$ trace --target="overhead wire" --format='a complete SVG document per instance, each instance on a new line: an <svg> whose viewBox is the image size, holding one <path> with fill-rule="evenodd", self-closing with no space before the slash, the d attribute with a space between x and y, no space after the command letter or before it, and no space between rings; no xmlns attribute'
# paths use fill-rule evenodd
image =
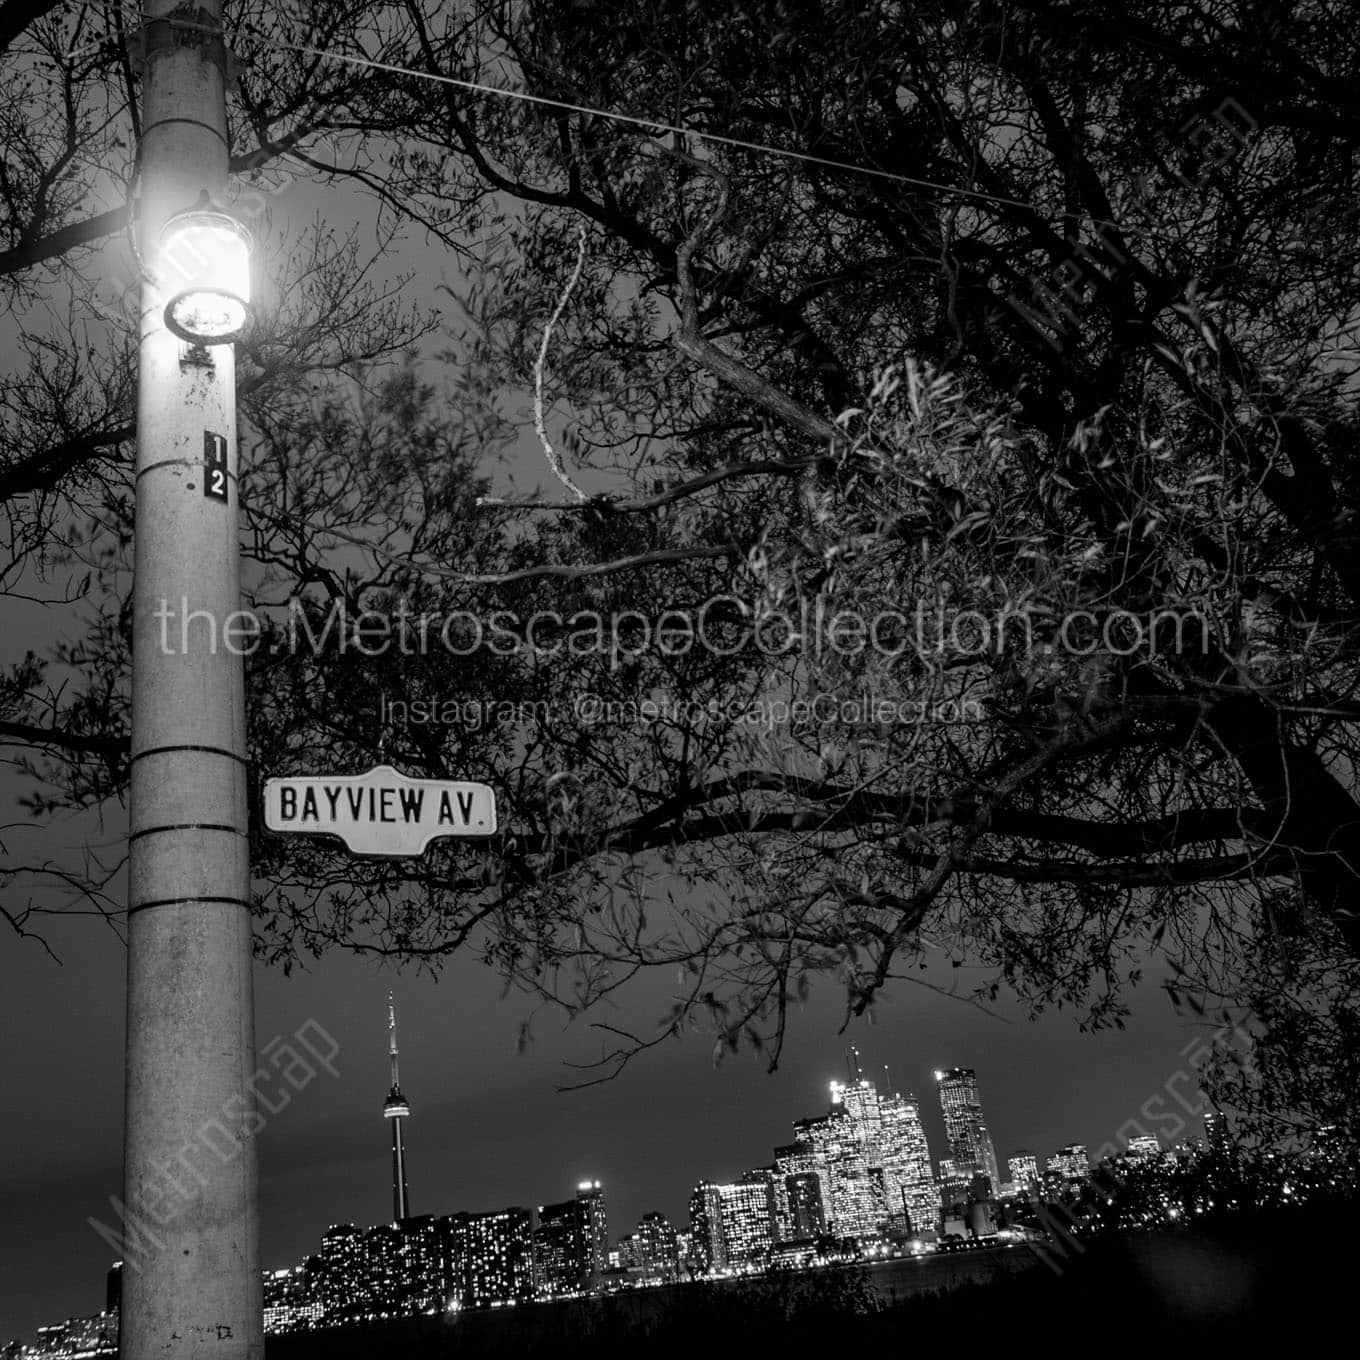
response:
<svg viewBox="0 0 1360 1360"><path fill-rule="evenodd" d="M607 120L656 133L690 137L700 141L800 162L846 173L878 178L947 195L1035 212L1034 204L975 189L941 183L861 164L649 118L456 77L440 72L428 71L300 43L271 39L252 27L251 36L266 50L291 53L458 88L473 94L504 99ZM112 34L64 54L70 59L116 39ZM199 29L219 35L223 29L178 18L171 21L178 27ZM113 5L143 23L155 18L123 4Z"/></svg>

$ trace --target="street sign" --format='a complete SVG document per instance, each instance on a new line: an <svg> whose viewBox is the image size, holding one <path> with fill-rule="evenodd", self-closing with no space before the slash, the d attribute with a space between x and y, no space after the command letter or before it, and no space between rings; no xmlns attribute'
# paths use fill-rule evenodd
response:
<svg viewBox="0 0 1360 1360"><path fill-rule="evenodd" d="M494 792L490 786L478 782L424 780L407 777L391 767L382 764L359 776L319 775L267 779L264 788L264 820L270 831L339 837L354 854L385 857L414 857L422 854L431 840L447 836L473 837L494 835L497 828Z"/></svg>

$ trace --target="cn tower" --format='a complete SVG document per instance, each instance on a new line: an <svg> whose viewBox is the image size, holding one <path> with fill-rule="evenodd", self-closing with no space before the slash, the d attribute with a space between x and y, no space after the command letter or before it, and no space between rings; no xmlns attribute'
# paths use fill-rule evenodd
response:
<svg viewBox="0 0 1360 1360"><path fill-rule="evenodd" d="M409 1216L408 1190L403 1137L403 1120L410 1115L409 1105L401 1091L399 1082L398 1051L393 993L389 993L389 1049L392 1085L384 1104L384 1118L392 1122L393 1221L399 1222Z"/></svg>

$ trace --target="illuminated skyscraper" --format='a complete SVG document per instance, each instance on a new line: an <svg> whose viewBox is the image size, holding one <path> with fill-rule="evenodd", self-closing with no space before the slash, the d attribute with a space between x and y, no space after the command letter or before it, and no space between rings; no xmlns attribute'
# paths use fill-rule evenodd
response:
<svg viewBox="0 0 1360 1360"><path fill-rule="evenodd" d="M826 1232L820 1179L815 1171L790 1174L784 1177L786 1215L780 1236L781 1240L815 1239Z"/></svg>
<svg viewBox="0 0 1360 1360"><path fill-rule="evenodd" d="M405 1315L405 1284L402 1233L396 1224L378 1224L364 1232L363 1243L366 1260L366 1316L370 1318L389 1318Z"/></svg>
<svg viewBox="0 0 1360 1360"><path fill-rule="evenodd" d="M400 1088L399 1079L397 1038L393 996L389 991L389 1051L392 1085L384 1105L384 1118L391 1122L392 1134L393 1222L399 1222L409 1216L409 1206L403 1132L403 1120L410 1115L409 1106Z"/></svg>
<svg viewBox="0 0 1360 1360"><path fill-rule="evenodd" d="M739 1182L716 1186L719 1200L720 1227L727 1267L764 1266L774 1245L774 1208L770 1171L754 1171L746 1174Z"/></svg>
<svg viewBox="0 0 1360 1360"><path fill-rule="evenodd" d="M581 1217L586 1270L586 1288L592 1291L599 1290L603 1273L608 1267L608 1235L604 1192L598 1179L578 1183L576 1199Z"/></svg>
<svg viewBox="0 0 1360 1360"><path fill-rule="evenodd" d="M429 1215L409 1217L399 1224L402 1287L401 1298L403 1316L443 1312L447 1304L448 1246L446 1231L441 1221Z"/></svg>
<svg viewBox="0 0 1360 1360"><path fill-rule="evenodd" d="M635 1235L637 1262L646 1280L658 1283L672 1283L679 1278L679 1248L676 1231L663 1214L653 1211L642 1215Z"/></svg>
<svg viewBox="0 0 1360 1360"><path fill-rule="evenodd" d="M534 1221L533 1250L536 1294L547 1297L593 1291L599 1287L601 1274L606 1267L608 1247L604 1194L598 1181L580 1182L574 1200L539 1207Z"/></svg>
<svg viewBox="0 0 1360 1360"><path fill-rule="evenodd" d="M903 1212L909 1221L912 1234L919 1237L937 1232L940 1214L940 1198L932 1175L929 1149L916 1098L913 1094L892 1093L879 1100L881 1160L889 1211L893 1215Z"/></svg>
<svg viewBox="0 0 1360 1360"><path fill-rule="evenodd" d="M950 1149L950 1157L959 1176L985 1175L989 1179L992 1195L998 1193L1001 1181L995 1151L982 1111L975 1073L972 1069L956 1068L936 1072L935 1076Z"/></svg>
<svg viewBox="0 0 1360 1360"><path fill-rule="evenodd" d="M1032 1152L1022 1149L1015 1152L1008 1160L1010 1178L1017 1192L1034 1192L1040 1187L1041 1180L1037 1156Z"/></svg>
<svg viewBox="0 0 1360 1360"><path fill-rule="evenodd" d="M848 1084L830 1083L831 1113L819 1131L830 1185L834 1231L839 1235L863 1239L876 1236L892 1211L887 1198L883 1169L879 1093L871 1083L859 1077ZM857 1055L852 1049L852 1071L858 1071Z"/></svg>
<svg viewBox="0 0 1360 1360"><path fill-rule="evenodd" d="M937 1190L943 1205L947 1209L967 1201L974 1175L970 1166L959 1167L953 1158L940 1158L938 1165Z"/></svg>
<svg viewBox="0 0 1360 1360"><path fill-rule="evenodd" d="M321 1323L324 1316L324 1307L316 1293L315 1283L307 1266L301 1265L288 1269L266 1272L263 1282L263 1321L265 1334L270 1335L306 1330Z"/></svg>
<svg viewBox="0 0 1360 1360"><path fill-rule="evenodd" d="M538 1207L533 1232L533 1250L536 1296L549 1297L579 1293L586 1288L587 1271L578 1202L574 1200Z"/></svg>
<svg viewBox="0 0 1360 1360"><path fill-rule="evenodd" d="M825 1116L818 1119L794 1121L796 1142L775 1149L775 1170L785 1183L785 1194L777 1204L777 1212L782 1211L786 1217L777 1224L781 1241L805 1235L794 1230L788 1215L792 1214L791 1184L796 1180L813 1185L818 1200L821 1231L832 1232L832 1213L827 1164L817 1147L813 1129L825 1120Z"/></svg>
<svg viewBox="0 0 1360 1360"><path fill-rule="evenodd" d="M352 1224L331 1226L322 1236L318 1274L319 1280L319 1295L326 1322L331 1325L338 1325L362 1315L368 1302L368 1266L362 1231Z"/></svg>
<svg viewBox="0 0 1360 1360"><path fill-rule="evenodd" d="M64 1322L37 1328L37 1345L32 1347L5 1346L3 1354L17 1356L21 1360L64 1360L68 1358L105 1357L112 1360L119 1355L119 1315L115 1313L102 1313L91 1317L69 1319Z"/></svg>
<svg viewBox="0 0 1360 1360"><path fill-rule="evenodd" d="M691 1254L703 1274L765 1263L774 1244L775 1226L771 1183L774 1173L762 1170L748 1173L741 1181L721 1185L705 1181L696 1186L690 1197Z"/></svg>
<svg viewBox="0 0 1360 1360"><path fill-rule="evenodd" d="M1090 1175L1090 1165L1086 1146L1079 1144L1070 1144L1061 1148L1047 1160L1047 1172L1069 1185L1085 1181Z"/></svg>
<svg viewBox="0 0 1360 1360"><path fill-rule="evenodd" d="M690 1229L690 1255L699 1274L704 1274L725 1269L728 1263L722 1229L722 1204L718 1186L703 1180L693 1191L689 1201Z"/></svg>
<svg viewBox="0 0 1360 1360"><path fill-rule="evenodd" d="M1134 1135L1128 1140L1127 1149L1127 1156L1132 1159L1141 1161L1157 1159L1161 1154L1160 1142L1155 1134Z"/></svg>
<svg viewBox="0 0 1360 1360"><path fill-rule="evenodd" d="M783 1240L807 1234L813 1189L820 1200L822 1231L863 1240L901 1230L909 1219L914 1235L932 1234L938 1226L939 1197L931 1172L929 1151L915 1096L893 1092L889 1083L883 1090L862 1076L858 1052L850 1049L847 1082L830 1082L830 1113L818 1118L795 1121L795 1144L776 1150L775 1169L780 1179L776 1188ZM796 1176L801 1207L796 1233L790 1193Z"/></svg>
<svg viewBox="0 0 1360 1360"><path fill-rule="evenodd" d="M526 1301L533 1297L534 1285L532 1246L532 1217L527 1209L509 1208L497 1212L453 1215L453 1258L456 1264L455 1293L461 1293L464 1306L476 1307Z"/></svg>

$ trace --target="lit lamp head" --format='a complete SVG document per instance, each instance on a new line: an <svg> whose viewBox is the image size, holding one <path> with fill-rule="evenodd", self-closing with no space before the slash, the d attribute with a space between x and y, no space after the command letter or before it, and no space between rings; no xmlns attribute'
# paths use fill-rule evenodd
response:
<svg viewBox="0 0 1360 1360"><path fill-rule="evenodd" d="M213 204L205 190L194 207L169 219L161 233L158 273L171 295L163 310L167 327L176 336L195 345L210 346L231 344L244 332L249 318L251 236L244 226Z"/></svg>

